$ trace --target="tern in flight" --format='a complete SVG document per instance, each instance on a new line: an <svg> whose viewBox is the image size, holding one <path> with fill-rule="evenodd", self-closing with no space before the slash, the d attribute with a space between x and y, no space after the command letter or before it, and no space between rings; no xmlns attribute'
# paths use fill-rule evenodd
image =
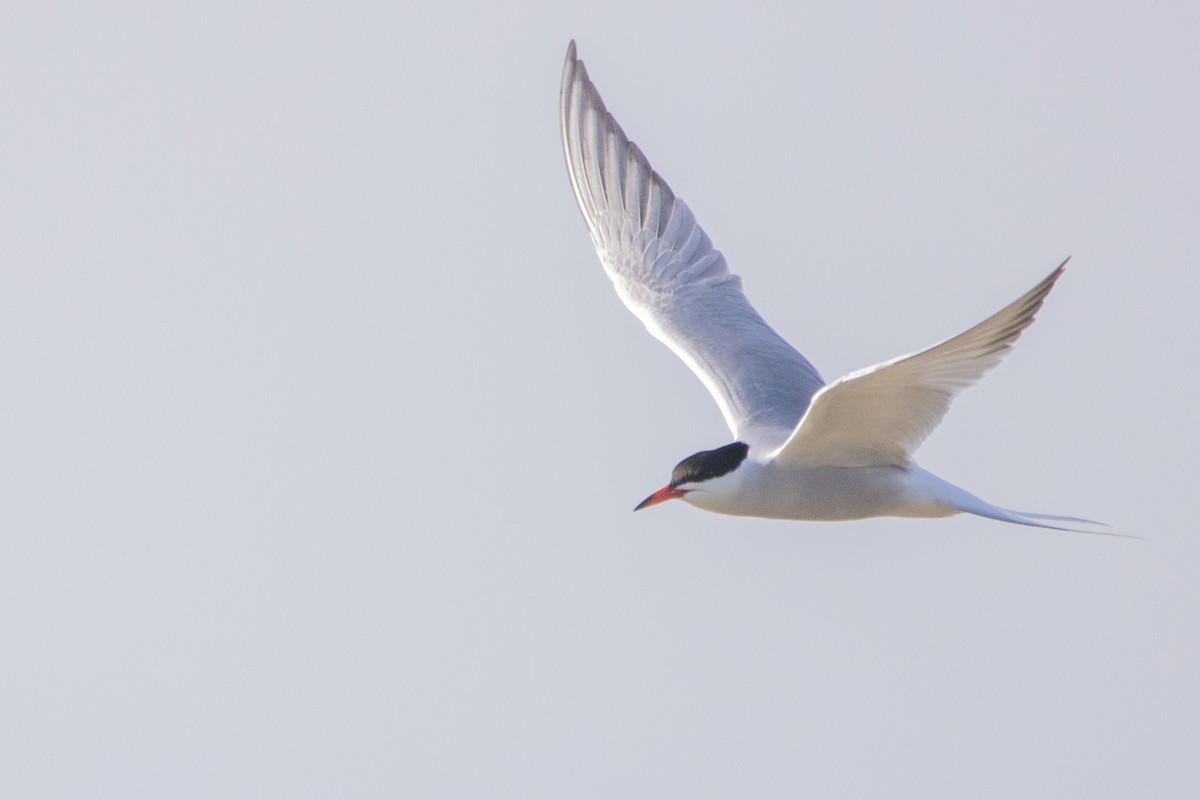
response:
<svg viewBox="0 0 1200 800"><path fill-rule="evenodd" d="M996 366L1031 322L1063 271L1066 261L1024 295L978 325L933 347L859 370L826 384L814 366L767 325L747 300L740 282L687 207L670 189L608 111L571 42L566 56L560 96L561 132L570 181L600 259L621 300L646 327L693 370L714 397L734 437L734 443L692 454L676 464L669 483L636 506L642 509L674 499L717 513L794 520L852 520L882 516L933 518L967 513L1025 525L1068 530L1062 523L1099 524L1077 518L1019 512L994 506L917 466L911 455L944 417L953 398Z"/></svg>

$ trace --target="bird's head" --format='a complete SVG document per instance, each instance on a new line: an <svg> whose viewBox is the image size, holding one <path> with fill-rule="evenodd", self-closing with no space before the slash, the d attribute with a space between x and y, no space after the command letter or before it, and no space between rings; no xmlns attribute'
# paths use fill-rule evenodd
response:
<svg viewBox="0 0 1200 800"><path fill-rule="evenodd" d="M706 492L706 484L711 488L711 481L731 474L744 462L749 451L749 446L741 441L717 449L695 453L681 461L674 469L669 483L642 501L634 510L640 510L673 499L685 499L690 492Z"/></svg>

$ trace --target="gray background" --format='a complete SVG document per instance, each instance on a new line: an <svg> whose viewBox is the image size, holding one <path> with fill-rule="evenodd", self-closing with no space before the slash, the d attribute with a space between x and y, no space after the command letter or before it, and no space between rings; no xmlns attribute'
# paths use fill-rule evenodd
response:
<svg viewBox="0 0 1200 800"><path fill-rule="evenodd" d="M11 3L0 30L0 794L6 797L984 797L1192 798L1200 792L1200 537L1197 532L1200 209L1200 12L1196 3L778 4L755 10L621 2L434 5ZM1071 253L1071 268L1010 360L964 397L919 455L923 465L999 505L1099 518L1148 542L1052 533L972 519L804 525L709 516L678 503L632 515L682 456L729 441L716 407L692 375L619 304L597 261L566 180L557 131L557 96L563 52L573 36L610 107L723 250L761 312L830 378L954 334L1013 299Z"/></svg>

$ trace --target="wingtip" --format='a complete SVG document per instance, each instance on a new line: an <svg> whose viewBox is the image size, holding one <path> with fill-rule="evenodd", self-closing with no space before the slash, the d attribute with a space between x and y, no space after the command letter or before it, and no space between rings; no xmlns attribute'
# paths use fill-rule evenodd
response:
<svg viewBox="0 0 1200 800"><path fill-rule="evenodd" d="M1057 282L1060 277L1064 274L1066 265L1070 260L1071 256L1067 256L1047 277L1043 279L1033 291L1034 294L1040 294L1044 297Z"/></svg>
<svg viewBox="0 0 1200 800"><path fill-rule="evenodd" d="M575 39L571 39L569 43L564 61L560 91L561 114L565 115L565 104L570 91L570 86L581 73L586 77L586 72L583 72L583 64L577 59Z"/></svg>

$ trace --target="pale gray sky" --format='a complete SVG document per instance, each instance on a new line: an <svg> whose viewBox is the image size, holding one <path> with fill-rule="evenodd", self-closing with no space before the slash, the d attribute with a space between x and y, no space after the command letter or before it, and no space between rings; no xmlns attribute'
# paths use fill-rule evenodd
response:
<svg viewBox="0 0 1200 800"><path fill-rule="evenodd" d="M1197 519L1200 254L1200 13L1194 3L1013 3L973 10L956 3L776 5L758 10L616 1L603 4L359 5L32 3L10 8L0 29L0 280L0 796L57 798L268 797L574 798L753 797L1192 798L1200 792L1200 536ZM569 189L558 140L557 97L563 54L571 37L615 115L721 247L762 314L830 378L954 334L1016 297L1070 253L1071 267L1008 362L963 397L917 457L930 469L1001 506L1102 519L1146 542L1030 530L977 519L808 524L716 517L679 504L630 513L683 456L730 440L701 384L620 305L600 267Z"/></svg>

